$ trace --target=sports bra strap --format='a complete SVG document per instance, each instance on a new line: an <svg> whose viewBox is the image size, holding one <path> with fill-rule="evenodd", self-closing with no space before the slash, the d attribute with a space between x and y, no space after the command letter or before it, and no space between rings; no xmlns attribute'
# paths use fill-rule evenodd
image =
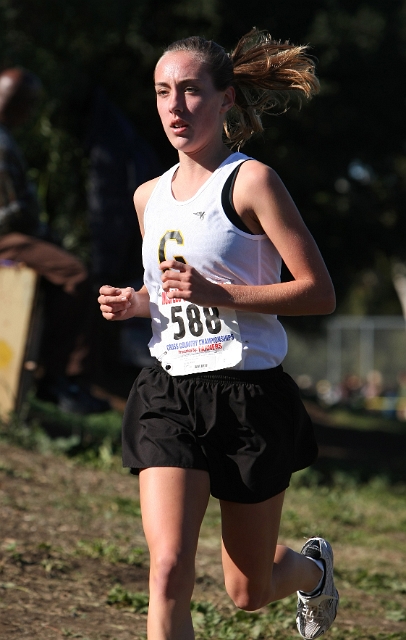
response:
<svg viewBox="0 0 406 640"><path fill-rule="evenodd" d="M243 163L247 161L246 160L237 165L237 167L232 172L226 181L223 187L221 199L223 208L226 215L230 222L240 230L251 235L255 235L244 223L236 211L233 204L233 191L238 172Z"/></svg>

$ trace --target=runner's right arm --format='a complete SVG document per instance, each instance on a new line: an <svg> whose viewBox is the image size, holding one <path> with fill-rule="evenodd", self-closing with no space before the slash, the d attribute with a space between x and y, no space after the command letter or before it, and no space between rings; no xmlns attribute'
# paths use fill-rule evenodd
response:
<svg viewBox="0 0 406 640"><path fill-rule="evenodd" d="M149 293L144 285L138 292L129 287L122 289L114 287L109 285L103 285L99 291L100 295L98 299L103 317L108 320L123 320L135 317L150 317L149 298ZM142 236L144 236L144 225L143 223L145 207L159 177L140 185L134 195L134 204L137 214Z"/></svg>
<svg viewBox="0 0 406 640"><path fill-rule="evenodd" d="M138 292L132 288L128 287L124 289L113 287L109 285L103 285L99 291L100 295L98 299L103 317L108 320L123 320L135 317L150 317L149 300L149 293L144 285Z"/></svg>

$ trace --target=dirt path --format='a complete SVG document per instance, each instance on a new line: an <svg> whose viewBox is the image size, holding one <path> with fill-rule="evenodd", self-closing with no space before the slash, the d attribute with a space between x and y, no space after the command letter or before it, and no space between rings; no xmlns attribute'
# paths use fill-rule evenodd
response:
<svg viewBox="0 0 406 640"><path fill-rule="evenodd" d="M108 473L76 466L65 459L41 455L2 444L0 448L0 499L1 560L0 565L0 636L3 640L26 638L43 640L67 637L133 639L145 631L145 615L122 611L107 604L108 593L117 584L130 592L145 592L147 588L147 569L142 560L143 540L139 518L132 518L132 531L128 531L129 517L121 513L123 504L131 507L135 498L136 482L130 483L128 477L112 471ZM134 540L140 547L138 565L119 562L112 564L109 557L115 549L107 546L114 544L124 557ZM100 549L94 548L94 540L100 540ZM110 526L114 517L115 527Z"/></svg>
<svg viewBox="0 0 406 640"><path fill-rule="evenodd" d="M71 637L86 640L138 640L145 638L148 562L139 509L137 479L119 470L119 463L108 471L86 467L66 458L35 453L0 442L0 640L60 640ZM354 539L355 546L337 545L341 561L344 565L339 585L344 603L337 630L330 635L332 639L406 640L405 624L401 606L403 586L393 585L394 592L382 592L366 597L361 587L353 587L347 579L358 566L367 570L376 555ZM223 590L219 548L219 521L217 508L211 508L203 526L198 555L195 600L214 603L225 616L233 610ZM391 534L394 545L379 554L378 561L390 572L399 570L403 577L404 533ZM292 632L280 625L280 639L298 637L293 629L294 601L288 604ZM285 528L286 542L290 544L290 525L297 546L296 520L291 521L288 502ZM355 627L362 627L363 633L354 632ZM363 552L365 557L359 558L353 554ZM385 612L388 607L394 610L389 616ZM271 634L264 637L279 637Z"/></svg>
<svg viewBox="0 0 406 640"><path fill-rule="evenodd" d="M138 499L138 480L125 472L87 468L65 458L41 454L0 443L0 640L42 640L72 637L94 640L132 640L144 637L146 625L145 611L148 573L146 546L142 531ZM219 558L219 532L215 536L203 534L199 549L195 597L205 599L209 592L211 602L225 602ZM123 600L121 609L115 601L113 607L107 600ZM218 524L210 522L210 532L218 529Z"/></svg>

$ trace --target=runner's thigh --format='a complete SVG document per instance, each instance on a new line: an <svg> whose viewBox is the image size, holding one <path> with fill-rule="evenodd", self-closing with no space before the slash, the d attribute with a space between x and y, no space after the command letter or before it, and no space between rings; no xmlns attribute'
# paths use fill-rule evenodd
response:
<svg viewBox="0 0 406 640"><path fill-rule="evenodd" d="M196 550L198 537L202 520L207 506L210 490L209 474L205 471L172 467L151 467L140 471L140 494L143 525L149 548L152 555L156 553L181 554L194 554Z"/></svg>
<svg viewBox="0 0 406 640"><path fill-rule="evenodd" d="M232 502L220 501L222 517L222 557L226 586L233 591L240 589L247 589L251 591L261 591L269 589L271 585L272 571L278 537L284 493L283 492L263 502L252 504L243 504Z"/></svg>

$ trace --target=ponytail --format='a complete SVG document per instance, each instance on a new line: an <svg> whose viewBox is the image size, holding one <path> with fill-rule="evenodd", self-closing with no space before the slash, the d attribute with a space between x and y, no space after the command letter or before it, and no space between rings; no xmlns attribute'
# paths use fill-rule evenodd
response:
<svg viewBox="0 0 406 640"><path fill-rule="evenodd" d="M307 47L278 42L272 39L268 33L254 29L241 38L230 57L233 67L236 95L235 106L228 114L224 126L226 136L231 146L240 148L252 135L263 131L261 116L265 113L278 113L286 111L293 100L300 105L303 99L309 99L319 91L319 83L315 73L315 65L313 59L306 54Z"/></svg>
<svg viewBox="0 0 406 640"><path fill-rule="evenodd" d="M236 89L235 106L227 113L224 125L224 129L228 144L232 147L241 148L252 135L264 131L261 118L263 113L278 113L286 111L293 100L300 104L303 99L309 99L319 91L319 83L315 73L315 65L313 59L307 54L307 46L296 46L287 42L283 43L273 40L268 33L255 28L241 38L233 52L228 55L222 47L214 42L195 36L174 42L163 52L182 51L191 52L204 62L212 78L215 88L221 92L231 85Z"/></svg>

